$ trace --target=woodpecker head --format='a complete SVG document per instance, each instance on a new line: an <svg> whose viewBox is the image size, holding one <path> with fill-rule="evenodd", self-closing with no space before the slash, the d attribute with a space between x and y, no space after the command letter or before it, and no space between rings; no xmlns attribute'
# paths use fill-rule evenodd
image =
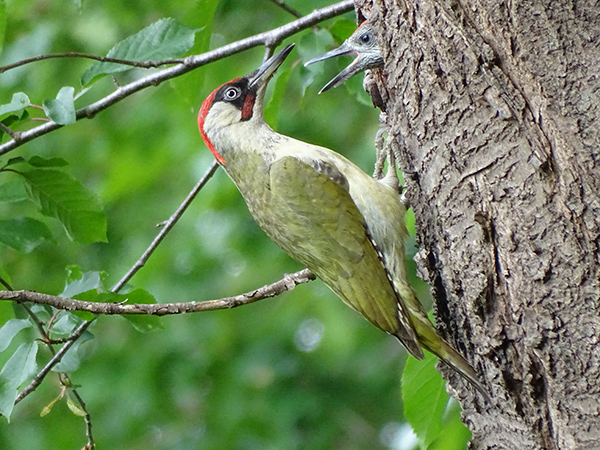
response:
<svg viewBox="0 0 600 450"><path fill-rule="evenodd" d="M265 62L255 71L243 77L234 79L214 90L203 103L198 116L198 126L204 142L214 155L218 163L223 165L227 162L215 147L215 140L221 138L227 127L244 122L256 121L264 123L263 103L267 85L273 75L294 47L294 44L289 44Z"/></svg>
<svg viewBox="0 0 600 450"><path fill-rule="evenodd" d="M337 56L351 54L358 57L348 66L321 89L318 94L336 87L354 75L367 69L383 66L383 59L380 52L375 34L370 24L365 20L359 27L341 46L324 54L312 59L304 64L305 66Z"/></svg>

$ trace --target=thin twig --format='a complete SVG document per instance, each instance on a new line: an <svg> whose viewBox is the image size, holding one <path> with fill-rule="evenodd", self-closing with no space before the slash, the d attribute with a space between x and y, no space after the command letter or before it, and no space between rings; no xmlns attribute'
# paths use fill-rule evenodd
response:
<svg viewBox="0 0 600 450"><path fill-rule="evenodd" d="M196 196L216 171L218 167L218 163L214 162L199 181L181 204L176 211L169 219L151 244L134 265L120 281L112 288L112 292L118 293L128 281L134 276L137 271L143 267L158 246L180 218Z"/></svg>
<svg viewBox="0 0 600 450"><path fill-rule="evenodd" d="M86 424L86 435L88 439L88 445L90 449L95 447L92 432L92 426L91 417L84 401L77 391L67 373L62 373L61 383L66 387L68 386L80 405L81 409L85 412L84 420ZM57 360L57 353L52 344L58 343L58 340L52 340L43 325L26 303L20 303L20 306L26 311L33 321L42 337L42 341L48 349L51 355L55 366L63 358L61 356ZM41 383L49 371L44 372L45 368L35 377L39 380L37 386L28 386L28 392L22 391L15 403L15 405L25 397L34 391ZM62 342L72 341L71 345L81 336L82 332L80 334L77 330ZM63 350L61 347L61 355L64 355L68 349ZM88 326L92 322L87 322Z"/></svg>
<svg viewBox="0 0 600 450"><path fill-rule="evenodd" d="M77 300L63 297L23 290L17 291L0 291L0 300L6 300L15 301L19 303L26 302L49 305L59 309L71 311L75 310L107 315L123 315L127 314L140 315L155 315L159 316L228 309L256 302L263 299L274 297L295 288L298 284L304 284L316 278L307 268L293 274L287 274L279 281L239 295L215 300L157 304L103 303ZM70 341L62 347L59 353L81 335L78 328L70 337Z"/></svg>
<svg viewBox="0 0 600 450"><path fill-rule="evenodd" d="M297 18L301 18L302 16L303 15L288 5L282 0L270 0L270 1L283 9L291 14Z"/></svg>
<svg viewBox="0 0 600 450"><path fill-rule="evenodd" d="M86 434L88 441L86 448L91 449L95 448L95 445L92 433L92 423L90 414L85 403L80 395L75 388L72 388L71 391L74 396L79 404L80 408L85 412L84 420L86 424ZM66 374L65 375L70 384L70 380Z"/></svg>
<svg viewBox="0 0 600 450"><path fill-rule="evenodd" d="M0 278L0 284L1 284L6 287L5 288L9 290L13 290L9 283L1 277Z"/></svg>
<svg viewBox="0 0 600 450"><path fill-rule="evenodd" d="M82 58L91 59L102 62L115 63L140 68L156 68L156 67L168 64L178 64L183 62L184 58L152 61L137 61L118 59L116 58L104 57L78 52L63 52L61 53L41 55L34 57L21 60L4 66L0 66L0 74L14 68L43 60L58 58Z"/></svg>
<svg viewBox="0 0 600 450"><path fill-rule="evenodd" d="M16 132L4 124L5 123L0 122L0 130L10 136L13 140L17 141L18 140L20 136L20 132Z"/></svg>
<svg viewBox="0 0 600 450"><path fill-rule="evenodd" d="M300 19L270 31L247 38L200 55L193 55L185 58L183 63L159 71L121 87L105 97L91 104L76 111L76 120L93 117L99 112L135 93L150 86L156 86L167 80L177 77L209 63L260 45L269 46L276 46L285 39L320 22L352 10L354 6L353 0L345 0L336 4L314 11L310 14ZM63 126L52 121L20 133L19 140L12 140L0 145L0 156L32 140L62 127Z"/></svg>
<svg viewBox="0 0 600 450"><path fill-rule="evenodd" d="M45 377L62 358L67 351L71 348L79 337L83 334L92 322L86 321L79 326L73 334L74 339L68 342L57 352L40 372L36 376L32 381L17 397L15 401L15 406L38 387ZM10 292L17 293L22 291L0 291L1 292Z"/></svg>

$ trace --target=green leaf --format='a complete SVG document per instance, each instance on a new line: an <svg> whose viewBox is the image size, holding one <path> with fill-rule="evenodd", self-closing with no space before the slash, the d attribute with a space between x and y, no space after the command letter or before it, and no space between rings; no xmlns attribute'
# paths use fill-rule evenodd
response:
<svg viewBox="0 0 600 450"><path fill-rule="evenodd" d="M368 95L364 89L363 83L364 79L364 74L357 74L346 80L343 84L347 92L357 100L357 101L366 106L373 106L371 97ZM343 70L344 67L352 61L350 60L346 60L341 63L339 67L339 71Z"/></svg>
<svg viewBox="0 0 600 450"><path fill-rule="evenodd" d="M29 198L24 184L22 179L16 178L0 185L0 202L16 202L26 200Z"/></svg>
<svg viewBox="0 0 600 450"><path fill-rule="evenodd" d="M132 315L128 314L123 316L126 319L130 322L137 331L142 332L147 332L165 328L160 317L148 315ZM119 294L124 299L120 301L126 301L126 304L153 304L157 303L155 298L147 291L138 288L133 290L127 294Z"/></svg>
<svg viewBox="0 0 600 450"><path fill-rule="evenodd" d="M86 416L86 412L77 405L75 404L71 398L67 396L67 405L71 411L72 412L77 416L84 417Z"/></svg>
<svg viewBox="0 0 600 450"><path fill-rule="evenodd" d="M106 242L106 219L99 201L96 196L77 180L64 172L50 169L35 169L30 171L20 172L27 182L28 192L30 196L37 204L42 214L59 219L65 228L70 238L84 244L95 242Z"/></svg>
<svg viewBox="0 0 600 450"><path fill-rule="evenodd" d="M301 61L305 62L321 54L330 49L333 39L328 30L323 29L313 33L306 34L300 38L300 44L297 46ZM303 80L301 93L304 102L306 100L305 93L307 88L313 84L317 80L324 84L328 80L321 76L325 70L326 64L317 63L302 68ZM313 93L316 95L320 87ZM330 75L329 79L333 78Z"/></svg>
<svg viewBox="0 0 600 450"><path fill-rule="evenodd" d="M68 162L64 159L59 157L47 158L43 158L39 156L33 156L27 161L31 166L38 167L60 167L68 165Z"/></svg>
<svg viewBox="0 0 600 450"><path fill-rule="evenodd" d="M402 392L405 417L417 436L423 448L427 448L440 434L442 427L442 417L449 397L445 390L445 384L440 374L435 370L436 358L430 352L425 352L425 357L422 361L411 357L406 361L402 376Z"/></svg>
<svg viewBox="0 0 600 450"><path fill-rule="evenodd" d="M194 2L189 2L189 8L181 15L185 18L186 24L196 27L196 34L194 44L189 51L193 54L201 54L209 50L215 13L219 4L219 0L198 0ZM203 70L197 70L169 80L169 83L181 99L186 104L191 108L196 108L201 104L206 94L203 88L207 71Z"/></svg>
<svg viewBox="0 0 600 450"><path fill-rule="evenodd" d="M356 31L357 27L356 22L350 19L341 18L336 20L329 29L332 35L340 44L349 37Z"/></svg>
<svg viewBox="0 0 600 450"><path fill-rule="evenodd" d="M51 330L54 335L61 336L69 336L83 321L69 312L64 311L59 314L59 318L52 325Z"/></svg>
<svg viewBox="0 0 600 450"><path fill-rule="evenodd" d="M9 159L7 163L6 163L4 167L7 167L16 164L26 162L26 160L22 157L18 156L20 157L14 157Z"/></svg>
<svg viewBox="0 0 600 450"><path fill-rule="evenodd" d="M81 268L77 265L70 265L66 267L67 272L67 276L66 281L67 285L76 280L80 280L83 276L83 272Z"/></svg>
<svg viewBox="0 0 600 450"><path fill-rule="evenodd" d="M29 98L24 92L13 93L13 95L10 103L2 105L0 105L0 116L21 110L31 105Z"/></svg>
<svg viewBox="0 0 600 450"><path fill-rule="evenodd" d="M0 0L0 54L2 51L3 45L4 43L7 19L5 0Z"/></svg>
<svg viewBox="0 0 600 450"><path fill-rule="evenodd" d="M6 363L0 372L0 413L9 420L12 412L17 395L17 388L37 371L36 357L38 346L38 341L28 343L24 343L19 346L15 352Z"/></svg>
<svg viewBox="0 0 600 450"><path fill-rule="evenodd" d="M134 61L158 60L175 58L188 51L194 45L195 30L184 25L171 18L166 18L158 21L115 45L108 53L106 57ZM81 83L85 86L97 76L128 70L131 66L114 63L96 62L83 73Z"/></svg>
<svg viewBox="0 0 600 450"><path fill-rule="evenodd" d="M281 72L277 78L271 99L265 109L264 115L266 122L270 124L276 129L277 119L279 116L279 110L282 103L286 87L293 70L293 66Z"/></svg>
<svg viewBox="0 0 600 450"><path fill-rule="evenodd" d="M0 329L0 352L3 352L11 343L13 338L23 329L33 327L30 321L23 319L9 319Z"/></svg>
<svg viewBox="0 0 600 450"><path fill-rule="evenodd" d="M55 99L50 99L44 100L43 105L44 111L48 118L61 125L69 125L75 123L76 119L74 101L74 87L66 87L60 88L60 90Z"/></svg>
<svg viewBox="0 0 600 450"><path fill-rule="evenodd" d="M431 444L427 450L466 450L471 437L471 431L465 426L461 420L461 408L457 401L451 398L446 409L443 419L443 428L438 437Z"/></svg>
<svg viewBox="0 0 600 450"><path fill-rule="evenodd" d="M78 295L89 291L93 291L97 293L106 291L103 282L107 276L106 272L96 271L82 272L78 266L68 266L69 273L67 279L67 283L63 291L59 296L70 298L74 298ZM77 298L81 300L96 301L88 298Z"/></svg>
<svg viewBox="0 0 600 450"><path fill-rule="evenodd" d="M52 371L57 372L71 372L77 370L81 362L82 356L80 350L80 346L93 338L93 334L87 331L82 335L82 336L78 338L72 346L64 355L60 362L55 365L52 369Z"/></svg>
<svg viewBox="0 0 600 450"><path fill-rule="evenodd" d="M29 253L45 241L53 240L52 234L48 227L43 223L35 219L24 217L14 219L0 220L0 242L22 253Z"/></svg>

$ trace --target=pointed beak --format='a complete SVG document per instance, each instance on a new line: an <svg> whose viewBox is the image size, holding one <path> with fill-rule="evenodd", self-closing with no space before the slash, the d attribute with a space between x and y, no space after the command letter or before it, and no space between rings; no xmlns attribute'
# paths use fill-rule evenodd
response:
<svg viewBox="0 0 600 450"><path fill-rule="evenodd" d="M346 40L342 45L335 49L325 53L310 60L304 64L305 67L314 63L335 57L350 54L356 53L348 44Z"/></svg>
<svg viewBox="0 0 600 450"><path fill-rule="evenodd" d="M249 75L249 88L259 90L261 87L266 86L273 75L296 45L292 43L285 47L262 64L254 73Z"/></svg>
<svg viewBox="0 0 600 450"><path fill-rule="evenodd" d="M370 52L357 52L351 48L346 40L341 46L324 54L310 60L304 64L305 66L328 59L339 56L353 54L358 54L357 58L351 63L335 77L324 86L319 92L320 94L330 89L338 86L356 74L368 69L383 65L383 60L377 48Z"/></svg>
<svg viewBox="0 0 600 450"><path fill-rule="evenodd" d="M359 56L351 63L337 75L324 86L318 93L320 94L330 89L338 86L356 74L359 73L365 69L363 64L361 64L361 56Z"/></svg>

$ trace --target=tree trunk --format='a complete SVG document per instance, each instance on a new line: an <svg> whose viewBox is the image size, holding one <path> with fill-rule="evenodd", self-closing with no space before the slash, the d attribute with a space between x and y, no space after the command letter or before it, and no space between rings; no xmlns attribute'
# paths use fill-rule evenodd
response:
<svg viewBox="0 0 600 450"><path fill-rule="evenodd" d="M461 401L465 422L473 433L472 449L600 449L600 310L599 306L600 168L600 5L592 1L536 0L525 2L478 0L449 1L423 0L357 0L357 10L373 24L386 64L373 72L393 136L400 150L399 165L405 175L407 194L416 216L421 269L433 288L439 330L474 366L493 398L493 405L483 404L453 372L442 368L452 394Z"/></svg>

